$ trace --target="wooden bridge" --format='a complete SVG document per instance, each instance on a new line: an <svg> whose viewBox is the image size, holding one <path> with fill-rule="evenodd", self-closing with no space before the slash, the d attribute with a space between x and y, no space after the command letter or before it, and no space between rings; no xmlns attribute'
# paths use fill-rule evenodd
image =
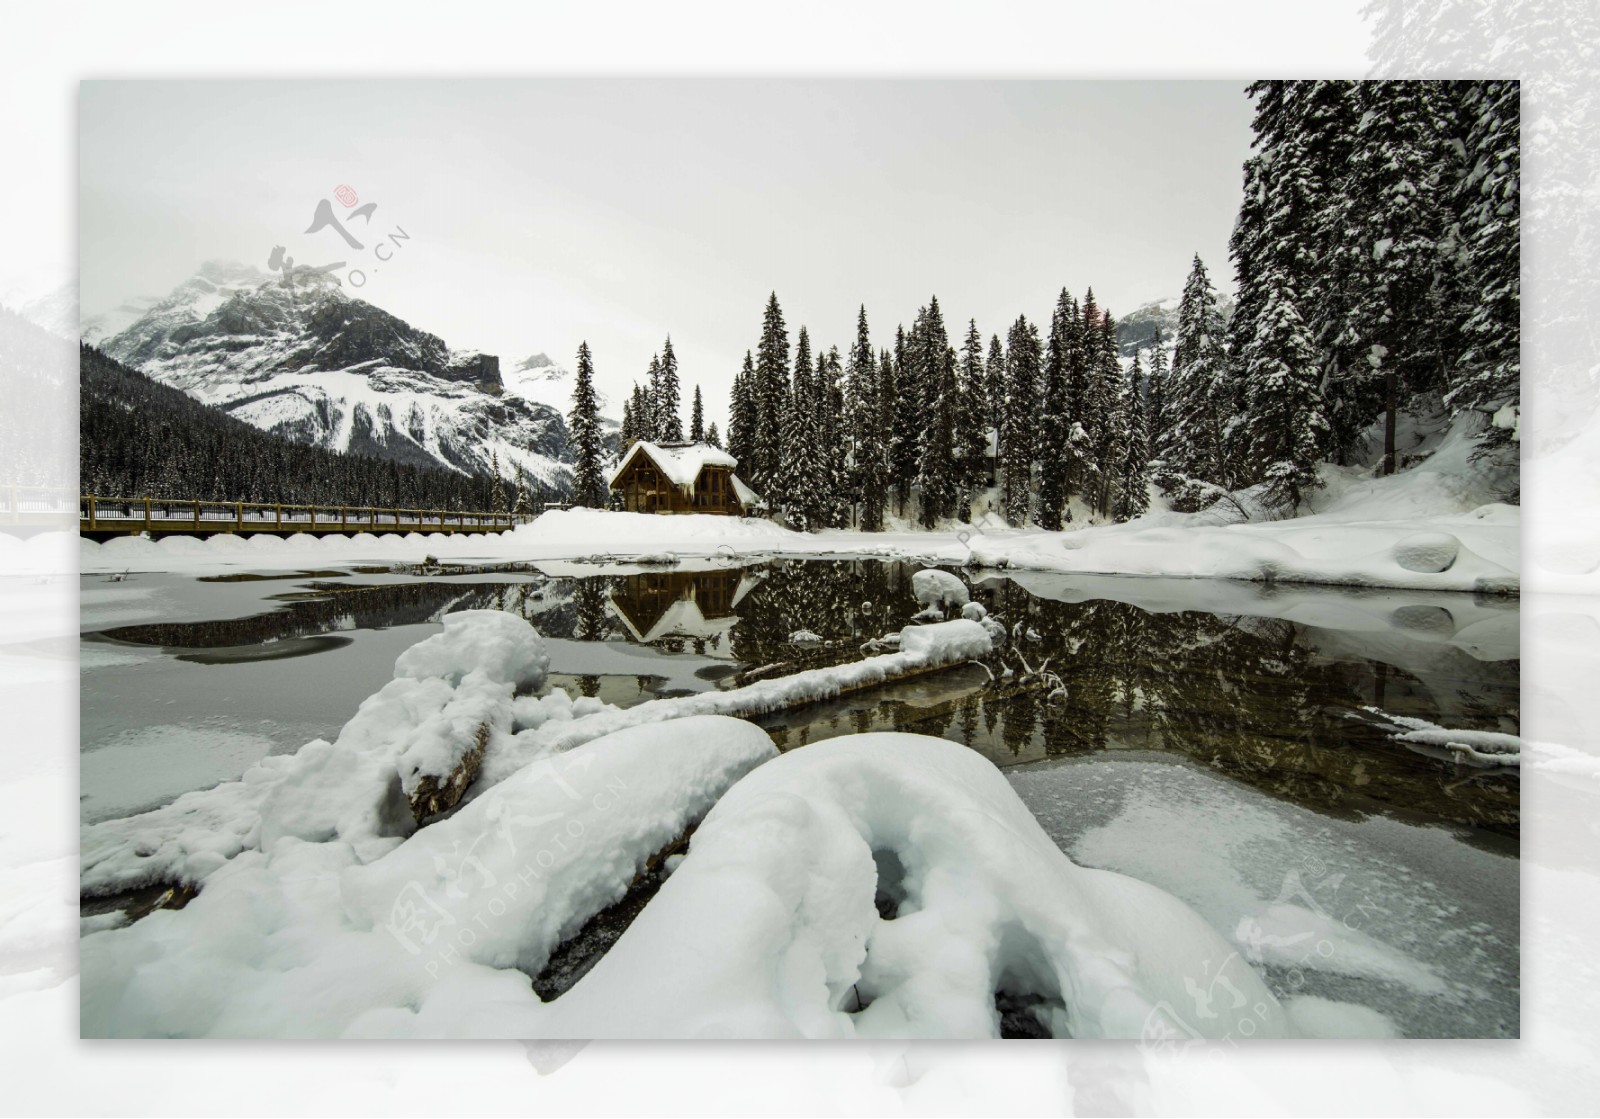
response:
<svg viewBox="0 0 1600 1119"><path fill-rule="evenodd" d="M100 541L148 532L153 538L169 535L209 536L218 534L373 533L501 533L533 519L533 514L272 503L227 502L152 498L110 498L84 494L80 499L79 535Z"/></svg>

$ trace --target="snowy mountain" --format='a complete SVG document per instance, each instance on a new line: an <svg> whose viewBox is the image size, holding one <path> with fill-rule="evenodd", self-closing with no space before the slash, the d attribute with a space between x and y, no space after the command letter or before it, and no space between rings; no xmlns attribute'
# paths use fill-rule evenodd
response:
<svg viewBox="0 0 1600 1119"><path fill-rule="evenodd" d="M410 464L487 474L493 455L503 476L514 476L519 465L542 482L560 485L567 479L565 425L558 405L505 389L497 356L451 349L440 339L365 301L347 295L335 278L306 268L284 279L238 263L210 262L163 299L133 301L84 323L84 337L121 362L264 430L343 453L359 452Z"/></svg>
<svg viewBox="0 0 1600 1119"><path fill-rule="evenodd" d="M1131 358L1135 350L1148 344L1158 327L1162 332L1166 347L1170 351L1176 338L1180 300L1175 297L1144 304L1116 320L1116 332L1121 355ZM1225 321L1231 319L1235 306L1233 298L1224 292L1217 295L1217 305Z"/></svg>

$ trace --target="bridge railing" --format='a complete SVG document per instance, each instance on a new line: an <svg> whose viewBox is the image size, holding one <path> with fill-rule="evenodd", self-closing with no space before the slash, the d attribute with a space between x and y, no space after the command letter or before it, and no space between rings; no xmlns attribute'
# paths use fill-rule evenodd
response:
<svg viewBox="0 0 1600 1119"><path fill-rule="evenodd" d="M217 532L260 531L377 532L388 531L499 532L533 520L532 513L466 511L278 503L225 502L162 498L114 498L82 494L79 505L80 531L176 531Z"/></svg>

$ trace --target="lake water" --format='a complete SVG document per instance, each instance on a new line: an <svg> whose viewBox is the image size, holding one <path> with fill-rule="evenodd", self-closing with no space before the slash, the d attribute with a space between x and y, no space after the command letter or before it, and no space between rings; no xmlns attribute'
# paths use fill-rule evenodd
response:
<svg viewBox="0 0 1600 1119"><path fill-rule="evenodd" d="M1463 768L1441 752L1408 748L1392 739L1383 714L1420 718L1452 728L1519 731L1518 607L1515 599L1261 586L1225 582L962 572L974 598L1005 625L1011 638L992 659L761 719L781 750L841 734L890 728L960 741L1000 766L1049 833L1077 862L1129 872L1180 895L1229 936L1286 897L1345 926L1324 960L1269 953L1257 962L1276 990L1378 1005L1411 1036L1514 1036L1517 1028L1517 869L1520 788L1516 769ZM334 735L360 702L390 678L395 657L456 609L495 608L525 616L549 641L553 686L625 706L860 659L864 643L908 624L919 609L910 585L916 564L841 559L647 570L571 564L421 574L407 567L250 574L209 580L175 575L83 578L82 811L86 823L144 809L240 773L261 756ZM1424 962L1448 949L1455 963L1444 970ZM1392 959L1362 940L1377 935Z"/></svg>

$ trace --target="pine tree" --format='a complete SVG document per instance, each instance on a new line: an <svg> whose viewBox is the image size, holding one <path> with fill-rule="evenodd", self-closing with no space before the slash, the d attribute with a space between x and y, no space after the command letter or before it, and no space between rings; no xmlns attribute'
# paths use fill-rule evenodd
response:
<svg viewBox="0 0 1600 1119"><path fill-rule="evenodd" d="M1169 467L1191 478L1222 484L1225 479L1223 459L1223 427L1230 417L1219 410L1218 401L1231 394L1224 338L1225 330L1213 286L1197 253L1179 307L1179 322L1167 399L1172 428L1166 456Z"/></svg>
<svg viewBox="0 0 1600 1119"><path fill-rule="evenodd" d="M717 424L713 421L706 428L703 435L703 441L710 446L720 449L724 448L723 447Z"/></svg>
<svg viewBox="0 0 1600 1119"><path fill-rule="evenodd" d="M878 359L874 386L869 398L864 387L860 404L863 410L857 447L857 463L860 480L861 506L861 527L866 531L882 531L891 485L890 461L890 435L894 414L896 391L892 354L885 348Z"/></svg>
<svg viewBox="0 0 1600 1119"><path fill-rule="evenodd" d="M789 343L782 313L774 291L770 296L764 316L763 331L758 345L755 372L756 425L751 458L751 481L760 489L770 489L781 466L782 428L789 390ZM768 500L773 502L775 495L767 493Z"/></svg>
<svg viewBox="0 0 1600 1119"><path fill-rule="evenodd" d="M527 488L524 469L520 462L517 467L513 511L517 517L531 517L532 511L530 496Z"/></svg>
<svg viewBox="0 0 1600 1119"><path fill-rule="evenodd" d="M940 519L953 514L956 492L954 472L955 466L956 375L955 362L936 296L920 314L909 341L909 357L916 371L915 376L922 386L920 443L916 479L921 491L921 525L930 530Z"/></svg>
<svg viewBox="0 0 1600 1119"><path fill-rule="evenodd" d="M1250 452L1273 499L1292 510L1297 509L1308 493L1322 484L1315 465L1323 458L1329 428L1323 408L1315 350L1295 303L1289 278L1275 274L1268 279L1255 333L1241 355L1245 373L1251 441Z"/></svg>
<svg viewBox="0 0 1600 1119"><path fill-rule="evenodd" d="M681 442L683 438L683 429L680 412L681 389L677 361L669 335L665 341L659 364L659 385L656 402L657 406L656 436L658 440L666 442Z"/></svg>
<svg viewBox="0 0 1600 1119"><path fill-rule="evenodd" d="M1040 527L1050 531L1059 531L1063 526L1062 514L1068 499L1068 472L1072 452L1069 443L1069 431L1078 418L1072 411L1068 388L1069 352L1072 348L1073 310L1068 292L1063 287L1052 314L1045 354L1040 401L1040 466L1037 517Z"/></svg>
<svg viewBox="0 0 1600 1119"><path fill-rule="evenodd" d="M756 481L757 458L756 443L759 425L759 406L756 374L751 353L747 350L741 371L736 374L731 392L730 409L729 450L738 463L738 468L744 476Z"/></svg>
<svg viewBox="0 0 1600 1119"><path fill-rule="evenodd" d="M1128 435L1124 410L1125 386L1117 348L1115 322L1109 311L1103 311L1094 330L1085 330L1086 344L1093 348L1086 388L1085 415L1088 422L1090 453L1097 466L1091 498L1092 507L1102 516L1112 516L1117 497L1116 489Z"/></svg>
<svg viewBox="0 0 1600 1119"><path fill-rule="evenodd" d="M691 417L690 438L693 442L702 442L705 438L705 427L703 401L700 386L696 384L694 392Z"/></svg>
<svg viewBox="0 0 1600 1119"><path fill-rule="evenodd" d="M958 412L956 448L960 489L956 513L959 520L970 521L972 500L987 479L987 386L982 341L974 320L969 320L969 329L964 340L960 363L958 392L960 401Z"/></svg>
<svg viewBox="0 0 1600 1119"><path fill-rule="evenodd" d="M645 406L642 417L636 419L645 439L652 442L659 442L662 438L664 416L661 405L663 388L660 355L652 355L646 378L645 395Z"/></svg>
<svg viewBox="0 0 1600 1119"><path fill-rule="evenodd" d="M489 511L496 514L502 514L506 512L506 498L498 462L497 451L491 450L491 457L489 481L490 485L490 500Z"/></svg>
<svg viewBox="0 0 1600 1119"><path fill-rule="evenodd" d="M1475 284L1471 292L1471 311L1462 331L1465 347L1452 373L1452 385L1444 402L1455 410L1472 409L1502 414L1488 430L1484 444L1491 448L1505 445L1517 437L1515 414L1520 402L1520 136L1519 82L1497 80L1471 83L1464 97L1463 111L1472 124L1466 142L1468 169L1453 200L1462 217L1462 235Z"/></svg>
<svg viewBox="0 0 1600 1119"><path fill-rule="evenodd" d="M1121 410L1124 422L1121 463L1118 472L1115 503L1112 513L1119 520L1129 520L1145 512L1148 506L1149 431L1147 401L1139 352L1136 349L1124 391Z"/></svg>
<svg viewBox="0 0 1600 1119"><path fill-rule="evenodd" d="M994 333L991 337L986 364L985 378L988 425L994 434L997 448L999 434L1004 424L1007 376L1004 348L998 335Z"/></svg>
<svg viewBox="0 0 1600 1119"><path fill-rule="evenodd" d="M1167 359L1164 337L1158 325L1149 343L1148 386L1146 416L1148 448L1152 464L1165 456L1170 422L1167 409Z"/></svg>
<svg viewBox="0 0 1600 1119"><path fill-rule="evenodd" d="M897 329L893 360L896 397L892 404L892 423L889 445L890 471L898 513L904 516L920 458L920 449L923 389L919 370L914 368L910 358L907 334L902 324Z"/></svg>
<svg viewBox="0 0 1600 1119"><path fill-rule="evenodd" d="M590 508L604 508L607 502L606 486L602 471L603 450L598 402L593 383L593 367L589 348L585 340L579 347L572 410L569 417L569 440L575 452L573 501L577 505Z"/></svg>
<svg viewBox="0 0 1600 1119"><path fill-rule="evenodd" d="M821 419L819 445L819 516L823 527L842 527L846 519L849 462L848 455L849 434L845 414L843 366L837 346L830 346L818 363L815 381L816 408Z"/></svg>
<svg viewBox="0 0 1600 1119"><path fill-rule="evenodd" d="M815 376L808 330L802 325L797 336L792 382L782 428L780 469L775 494L787 520L796 530L807 531L820 527L821 469Z"/></svg>
<svg viewBox="0 0 1600 1119"><path fill-rule="evenodd" d="M883 483L876 454L878 411L877 401L878 375L877 363L871 345L866 309L861 305L858 311L856 337L850 349L845 384L844 426L848 445L847 451L849 466L845 488L860 507L861 526L866 527L869 484L880 494ZM881 504L874 523L881 527Z"/></svg>
<svg viewBox="0 0 1600 1119"><path fill-rule="evenodd" d="M1035 456L1042 355L1041 344L1037 328L1022 315L1009 331L1006 349L1007 385L1005 414L1001 445L1003 460L1003 505L1005 518L1012 526L1021 526L1028 521L1031 492L1032 466Z"/></svg>

